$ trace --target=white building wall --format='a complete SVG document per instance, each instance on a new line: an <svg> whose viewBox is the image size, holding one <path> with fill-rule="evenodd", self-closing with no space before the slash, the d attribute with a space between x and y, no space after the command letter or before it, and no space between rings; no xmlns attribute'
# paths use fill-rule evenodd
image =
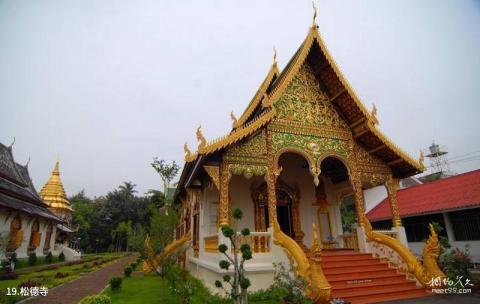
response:
<svg viewBox="0 0 480 304"><path fill-rule="evenodd" d="M387 190L385 186L381 185L379 186L364 190L364 195L366 212L368 212L376 206L388 196Z"/></svg>

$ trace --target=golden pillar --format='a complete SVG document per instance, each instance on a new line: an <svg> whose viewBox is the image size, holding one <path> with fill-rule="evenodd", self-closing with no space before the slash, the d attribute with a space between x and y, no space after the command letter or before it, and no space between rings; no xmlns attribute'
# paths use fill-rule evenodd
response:
<svg viewBox="0 0 480 304"><path fill-rule="evenodd" d="M226 225L229 225L229 187L231 176L229 169L227 164L222 164L221 168L220 185L220 192L219 213L218 211L219 216L219 220L218 222L219 228Z"/></svg>
<svg viewBox="0 0 480 304"><path fill-rule="evenodd" d="M267 181L268 205L269 217L269 221L270 227L274 227L274 225L277 220L277 212L276 208L277 204L276 199L276 183L277 173L275 169L275 166L273 162L271 162L268 167L266 179Z"/></svg>
<svg viewBox="0 0 480 304"><path fill-rule="evenodd" d="M401 227L402 225L401 219L399 214L397 200L397 192L399 185L400 180L395 178L394 178L390 175L387 179L386 186L388 194L390 205L392 216L392 221L393 227Z"/></svg>
<svg viewBox="0 0 480 304"><path fill-rule="evenodd" d="M354 192L355 206L356 209L358 222L361 227L365 226L364 220L365 214L364 200L362 186L360 175L357 173L352 173L351 178Z"/></svg>

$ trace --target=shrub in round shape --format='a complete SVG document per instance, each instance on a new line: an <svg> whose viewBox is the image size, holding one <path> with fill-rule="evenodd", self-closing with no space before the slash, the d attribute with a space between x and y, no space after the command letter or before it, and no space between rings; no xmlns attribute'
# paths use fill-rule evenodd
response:
<svg viewBox="0 0 480 304"><path fill-rule="evenodd" d="M111 304L111 298L106 295L98 294L100 295L92 295L88 296L81 300L80 304Z"/></svg>
<svg viewBox="0 0 480 304"><path fill-rule="evenodd" d="M45 261L48 265L49 264L53 262L53 256L51 252L50 253L49 251L45 257Z"/></svg>
<svg viewBox="0 0 480 304"><path fill-rule="evenodd" d="M132 272L133 271L131 267L127 267L124 269L124 273L125 277L130 277Z"/></svg>
<svg viewBox="0 0 480 304"><path fill-rule="evenodd" d="M112 290L117 290L121 288L122 282L122 278L120 277L112 277L110 281L110 285Z"/></svg>
<svg viewBox="0 0 480 304"><path fill-rule="evenodd" d="M30 266L34 266L37 262L37 257L35 253L31 253L30 255L29 253L28 261L28 265Z"/></svg>
<svg viewBox="0 0 480 304"><path fill-rule="evenodd" d="M65 261L65 256L63 252L63 250L58 257L58 260L61 262Z"/></svg>

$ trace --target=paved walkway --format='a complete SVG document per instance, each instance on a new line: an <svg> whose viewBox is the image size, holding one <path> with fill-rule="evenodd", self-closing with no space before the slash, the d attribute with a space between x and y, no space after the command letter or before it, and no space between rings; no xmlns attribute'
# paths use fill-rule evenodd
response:
<svg viewBox="0 0 480 304"><path fill-rule="evenodd" d="M113 264L91 273L85 275L75 280L51 289L46 297L33 297L22 302L22 303L35 304L76 304L85 296L98 293L103 290L110 280L111 276L123 276L123 271L125 267L134 261L138 257L134 256L129 256L120 259Z"/></svg>

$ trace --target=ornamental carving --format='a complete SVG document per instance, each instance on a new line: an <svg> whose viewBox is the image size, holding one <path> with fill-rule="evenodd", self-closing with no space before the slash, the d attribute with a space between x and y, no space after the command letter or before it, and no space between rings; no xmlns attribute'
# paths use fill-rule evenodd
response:
<svg viewBox="0 0 480 304"><path fill-rule="evenodd" d="M334 153L346 156L348 149L348 141L339 139L318 137L310 135L297 135L286 133L282 133L272 132L272 151L278 151L283 148L297 148L309 154L315 161L321 154L328 153Z"/></svg>
<svg viewBox="0 0 480 304"><path fill-rule="evenodd" d="M309 65L305 63L301 67L280 98L276 101L275 106L277 110L277 118L301 122L306 124L327 126L332 127L345 129L349 128L334 108L326 94L321 90L320 85Z"/></svg>
<svg viewBox="0 0 480 304"><path fill-rule="evenodd" d="M249 138L245 141L230 148L227 153L230 156L238 156L259 157L266 157L266 148L265 135L263 131Z"/></svg>
<svg viewBox="0 0 480 304"><path fill-rule="evenodd" d="M207 173L218 190L220 190L220 168L217 166L209 166L205 165L203 167Z"/></svg>
<svg viewBox="0 0 480 304"><path fill-rule="evenodd" d="M247 164L229 164L228 167L229 172L234 175L242 175L246 178L249 179L254 176L262 176L266 174L267 170L266 166L253 165Z"/></svg>
<svg viewBox="0 0 480 304"><path fill-rule="evenodd" d="M389 167L385 165L386 164L377 157L368 153L362 146L355 142L354 147L354 151L357 161L358 164L363 167L367 166L372 167L376 167L381 168L388 172L390 171Z"/></svg>

